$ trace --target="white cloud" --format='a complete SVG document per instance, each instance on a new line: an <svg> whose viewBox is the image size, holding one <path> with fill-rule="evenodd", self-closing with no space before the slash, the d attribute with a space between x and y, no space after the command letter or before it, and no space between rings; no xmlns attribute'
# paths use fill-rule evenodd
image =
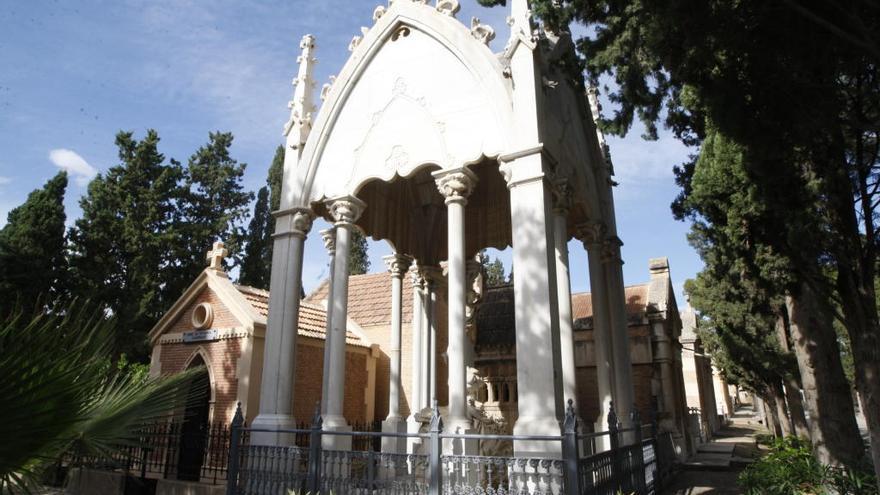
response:
<svg viewBox="0 0 880 495"><path fill-rule="evenodd" d="M85 159L75 152L71 150L61 148L49 151L49 159L58 167L68 172L74 179L77 185L84 186L97 174L97 169L89 164Z"/></svg>
<svg viewBox="0 0 880 495"><path fill-rule="evenodd" d="M0 176L0 186L8 184L12 182L12 179L8 177L2 176Z"/></svg>

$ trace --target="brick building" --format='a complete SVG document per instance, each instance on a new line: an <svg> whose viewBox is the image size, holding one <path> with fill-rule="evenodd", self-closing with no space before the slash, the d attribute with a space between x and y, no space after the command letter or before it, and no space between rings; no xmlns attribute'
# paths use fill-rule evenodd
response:
<svg viewBox="0 0 880 495"><path fill-rule="evenodd" d="M268 291L232 283L220 265L221 253L214 262L198 276L150 332L149 337L153 349L150 370L153 375L176 373L197 365L205 365L210 383L207 418L209 422L230 423L237 403L241 403L246 420L250 422L258 412L260 387L269 296ZM293 405L294 416L300 421L309 421L314 413L315 404L320 401L326 324L326 310L324 306L303 301L299 315L296 378L298 389ZM378 347L350 320L346 340L346 371L345 416L353 423L369 422L382 418L375 415Z"/></svg>

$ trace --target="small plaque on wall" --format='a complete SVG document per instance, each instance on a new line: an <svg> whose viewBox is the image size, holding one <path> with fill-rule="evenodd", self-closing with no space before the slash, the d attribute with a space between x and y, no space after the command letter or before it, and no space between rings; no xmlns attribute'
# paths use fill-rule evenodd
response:
<svg viewBox="0 0 880 495"><path fill-rule="evenodd" d="M183 342L187 343L198 342L211 341L218 340L218 331L213 329L203 330L184 332L183 335Z"/></svg>

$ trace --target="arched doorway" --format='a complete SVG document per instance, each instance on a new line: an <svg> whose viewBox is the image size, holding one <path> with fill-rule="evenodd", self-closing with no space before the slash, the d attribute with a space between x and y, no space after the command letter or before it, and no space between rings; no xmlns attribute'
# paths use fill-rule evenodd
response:
<svg viewBox="0 0 880 495"><path fill-rule="evenodd" d="M201 470L204 460L208 437L210 401L210 380L205 361L201 355L197 355L191 362L188 369L202 366L202 370L197 377L193 380L180 432L180 449L178 459L178 479L188 481L199 481Z"/></svg>

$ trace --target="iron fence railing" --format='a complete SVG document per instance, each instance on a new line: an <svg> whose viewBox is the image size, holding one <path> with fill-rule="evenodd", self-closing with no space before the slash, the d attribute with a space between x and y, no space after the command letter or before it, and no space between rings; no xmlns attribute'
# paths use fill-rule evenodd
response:
<svg viewBox="0 0 880 495"><path fill-rule="evenodd" d="M68 466L80 466L95 469L127 472L142 477L159 477L169 479L187 479L215 484L225 482L228 462L230 442L230 426L225 424L210 424L189 439L188 445L184 445L183 422L173 421L152 424L140 429L128 443L117 445L108 455L82 455L75 452L66 453L61 463Z"/></svg>
<svg viewBox="0 0 880 495"><path fill-rule="evenodd" d="M324 430L318 414L309 428L283 429L246 428L239 410L232 424L227 479L227 495L256 495L295 492L317 494L339 493L368 494L468 495L472 494L513 495L541 494L548 495L615 495L619 492L653 495L658 492L662 475L656 422L643 426L636 410L625 428L611 409L608 431L578 434L575 412L570 403L560 435L497 435L446 433L436 407L428 429L417 433L349 432ZM384 437L407 443L409 454L380 452L378 448L330 450L326 445L362 442L376 448ZM480 452L475 446L480 441L501 441L514 443L514 457L472 455L468 452ZM296 445L262 445L273 441L258 440L257 435L294 437Z"/></svg>

